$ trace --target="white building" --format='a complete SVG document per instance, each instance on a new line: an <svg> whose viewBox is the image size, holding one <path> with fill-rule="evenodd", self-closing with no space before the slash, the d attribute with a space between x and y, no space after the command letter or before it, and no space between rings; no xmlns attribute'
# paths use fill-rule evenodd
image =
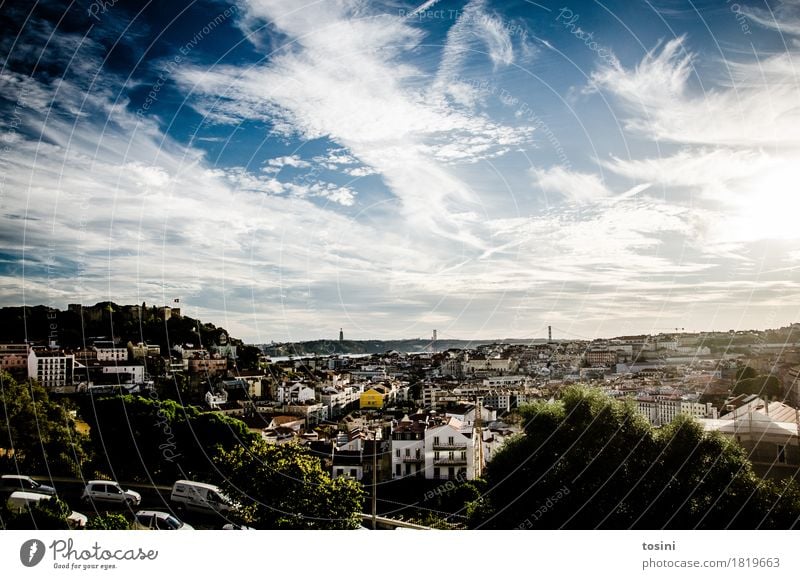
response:
<svg viewBox="0 0 800 579"><path fill-rule="evenodd" d="M679 415L689 416L695 418L717 418L716 410L711 403L703 403L682 399L666 399L649 396L639 396L635 400L638 411L654 426L661 426L669 423Z"/></svg>
<svg viewBox="0 0 800 579"><path fill-rule="evenodd" d="M413 420L406 416L398 424L393 431L391 444L392 464L392 478L399 478L409 476L417 476L435 480L472 480L480 476L483 466L478 460L480 449L475 445L473 428L452 417L445 419L437 417L417 417Z"/></svg>
<svg viewBox="0 0 800 579"><path fill-rule="evenodd" d="M127 375L125 382L136 384L144 383L145 375L144 366L140 364L106 364L102 366L102 374L106 375Z"/></svg>
<svg viewBox="0 0 800 579"><path fill-rule="evenodd" d="M72 384L74 379L75 359L73 354L67 354L59 350L38 350L33 347L28 355L28 375L30 379L35 379L47 389L53 389L62 388Z"/></svg>
<svg viewBox="0 0 800 579"><path fill-rule="evenodd" d="M299 382L292 384L283 384L279 386L276 393L278 402L282 404L302 404L306 402L315 400L315 393L314 388Z"/></svg>
<svg viewBox="0 0 800 579"><path fill-rule="evenodd" d="M97 355L96 358L98 362L128 361L129 351L127 347L121 348L103 344L98 346L99 345L92 346Z"/></svg>

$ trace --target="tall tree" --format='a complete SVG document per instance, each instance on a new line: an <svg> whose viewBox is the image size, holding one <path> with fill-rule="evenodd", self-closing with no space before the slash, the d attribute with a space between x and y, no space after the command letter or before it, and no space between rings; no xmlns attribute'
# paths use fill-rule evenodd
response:
<svg viewBox="0 0 800 579"><path fill-rule="evenodd" d="M574 528L578 529L741 528L792 528L800 512L798 486L790 481L780 487L757 478L741 446L717 433L707 433L692 419L681 417L662 429L652 428L630 403L617 402L598 391L578 387L567 389L558 403L539 403L522 409L526 435L510 441L487 467L487 494L470 506L471 526L483 528Z"/></svg>
<svg viewBox="0 0 800 579"><path fill-rule="evenodd" d="M20 469L41 474L77 475L80 471L80 465L86 458L85 446L87 439L75 430L75 423L67 408L62 404L50 399L47 390L36 382L19 383L6 373L0 373L0 410L3 426L0 430L0 465L4 471Z"/></svg>
<svg viewBox="0 0 800 579"><path fill-rule="evenodd" d="M358 526L364 493L357 481L346 477L331 478L322 468L320 460L298 444L269 445L259 439L248 447L239 446L221 454L216 462L223 477L222 485L232 497L243 506L242 514L249 523L259 528L272 529L350 529Z"/></svg>

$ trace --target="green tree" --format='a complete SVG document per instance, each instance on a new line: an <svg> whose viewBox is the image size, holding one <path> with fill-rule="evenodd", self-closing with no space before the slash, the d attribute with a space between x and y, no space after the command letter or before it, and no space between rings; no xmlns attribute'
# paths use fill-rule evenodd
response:
<svg viewBox="0 0 800 579"><path fill-rule="evenodd" d="M0 373L0 403L3 428L0 429L0 469L7 471L21 469L29 472L68 475L79 475L81 463L87 458L84 448L87 438L76 431L74 420L64 405L50 399L47 390L36 382L19 383L6 373Z"/></svg>
<svg viewBox="0 0 800 579"><path fill-rule="evenodd" d="M744 378L737 381L732 390L733 394L753 394L764 397L774 398L778 398L782 397L783 391L780 380L775 375L760 375L750 378Z"/></svg>
<svg viewBox="0 0 800 579"><path fill-rule="evenodd" d="M257 440L248 447L239 446L221 454L216 462L223 479L222 484L228 493L243 505L242 514L245 520L258 528L273 529L348 529L358 527L364 492L356 480L345 477L332 478L322 468L320 460L298 444L268 445L263 440Z"/></svg>
<svg viewBox="0 0 800 579"><path fill-rule="evenodd" d="M146 397L133 395L104 397L92 401L84 407L83 413L91 428L91 441L101 462L96 465L99 471L114 472L118 479L167 482L190 475L201 477L210 476L216 470L211 461L215 452L250 443L255 438L243 422L214 412L204 412L193 406L183 406L173 400L161 399L155 392Z"/></svg>
<svg viewBox="0 0 800 579"><path fill-rule="evenodd" d="M473 528L572 528L579 529L734 528L791 528L800 513L797 484L789 482L780 488L756 476L741 446L717 433L706 433L696 421L682 416L661 429L652 428L630 403L616 401L595 390L572 386L557 403L538 403L521 409L526 436L513 439L494 458L486 470L488 492L468 506Z"/></svg>
<svg viewBox="0 0 800 579"><path fill-rule="evenodd" d="M125 516L121 513L107 513L103 514L97 514L89 518L86 527L87 530L128 530L132 528L131 524Z"/></svg>
<svg viewBox="0 0 800 579"><path fill-rule="evenodd" d="M47 500L42 500L19 512L11 513L7 518L6 529L13 530L33 529L52 530L69 530L67 518L72 512L66 503L55 496Z"/></svg>

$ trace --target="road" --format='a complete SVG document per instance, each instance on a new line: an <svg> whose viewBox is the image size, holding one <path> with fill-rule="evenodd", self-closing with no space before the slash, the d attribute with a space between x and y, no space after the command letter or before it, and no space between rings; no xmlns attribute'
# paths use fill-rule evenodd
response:
<svg viewBox="0 0 800 579"><path fill-rule="evenodd" d="M220 529L223 525L232 521L224 516L186 511L170 501L171 486L157 485L139 483L119 482L124 490L133 490L141 494L143 502L137 507L100 503L94 504L82 502L81 497L86 481L76 478L31 476L34 480L54 487L59 498L67 503L72 510L82 513L90 517L95 513L114 512L127 513L131 515L138 510L155 510L173 513L176 517L198 529Z"/></svg>

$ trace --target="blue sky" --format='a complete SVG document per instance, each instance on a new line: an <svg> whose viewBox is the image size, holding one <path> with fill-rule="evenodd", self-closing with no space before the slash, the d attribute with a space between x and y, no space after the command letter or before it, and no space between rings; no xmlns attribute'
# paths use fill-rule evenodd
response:
<svg viewBox="0 0 800 579"><path fill-rule="evenodd" d="M407 2L261 0L241 3L199 2L172 6L82 1L65 8L54 4L3 4L0 77L0 305L90 303L109 298L121 303L170 303L178 297L185 312L221 325L250 342L337 337L340 326L352 339L438 336L456 338L536 337L553 325L555 337L595 337L684 328L697 331L774 327L798 320L800 84L800 5L797 1L743 2L492 2L488 0Z"/></svg>

